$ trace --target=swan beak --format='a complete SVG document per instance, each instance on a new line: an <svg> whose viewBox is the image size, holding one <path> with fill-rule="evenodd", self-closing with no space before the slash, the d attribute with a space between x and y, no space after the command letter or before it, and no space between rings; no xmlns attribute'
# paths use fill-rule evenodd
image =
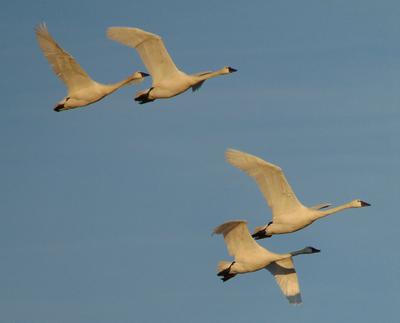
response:
<svg viewBox="0 0 400 323"><path fill-rule="evenodd" d="M230 73L232 73L237 71L238 70L231 67L228 67L229 74Z"/></svg>
<svg viewBox="0 0 400 323"><path fill-rule="evenodd" d="M317 249L313 247L310 247L312 251L312 253L318 253L322 250Z"/></svg>
<svg viewBox="0 0 400 323"><path fill-rule="evenodd" d="M65 109L64 104L59 104L54 107L54 111L58 112L63 111L64 107Z"/></svg>
<svg viewBox="0 0 400 323"><path fill-rule="evenodd" d="M140 72L140 73L143 78L146 77L150 76L151 75L143 72Z"/></svg>
<svg viewBox="0 0 400 323"><path fill-rule="evenodd" d="M362 201L361 202L361 207L371 206L370 205L370 204L366 202Z"/></svg>

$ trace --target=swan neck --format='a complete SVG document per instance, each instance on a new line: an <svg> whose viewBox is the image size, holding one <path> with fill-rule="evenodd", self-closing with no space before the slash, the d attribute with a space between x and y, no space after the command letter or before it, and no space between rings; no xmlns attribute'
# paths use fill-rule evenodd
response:
<svg viewBox="0 0 400 323"><path fill-rule="evenodd" d="M111 93L117 90L122 87L127 85L132 81L132 77L129 77L119 82L114 83L112 84L108 84L104 86L108 89L108 93Z"/></svg>
<svg viewBox="0 0 400 323"><path fill-rule="evenodd" d="M203 81L220 75L224 74L223 70L222 69L217 71L212 72L202 75L198 76L201 81Z"/></svg>
<svg viewBox="0 0 400 323"><path fill-rule="evenodd" d="M321 211L319 211L318 218L324 217L328 215L336 213L349 208L353 208L354 207L351 202L344 204L336 207Z"/></svg>
<svg viewBox="0 0 400 323"><path fill-rule="evenodd" d="M299 250L295 250L297 251L290 252L290 254L292 257L297 256L302 254L306 254L305 249L301 249Z"/></svg>

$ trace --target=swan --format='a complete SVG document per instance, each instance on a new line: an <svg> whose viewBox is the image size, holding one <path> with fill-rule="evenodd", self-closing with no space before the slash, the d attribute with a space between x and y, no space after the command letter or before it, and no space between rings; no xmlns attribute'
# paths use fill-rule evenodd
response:
<svg viewBox="0 0 400 323"><path fill-rule="evenodd" d="M198 90L204 82L208 79L221 75L229 74L238 71L231 67L225 67L214 72L208 71L195 74L189 75L181 71L177 68L164 45L162 38L158 35L137 28L123 27L108 27L107 34L109 38L130 47L136 48L143 62L153 79L152 87L143 91L138 92L135 97L135 101L137 101L141 104L164 98L170 98L182 93L190 88L194 91Z"/></svg>
<svg viewBox="0 0 400 323"><path fill-rule="evenodd" d="M254 179L265 198L269 206L272 210L272 221L265 225L256 227L252 236L256 239L261 239L270 237L276 234L282 234L294 232L304 228L321 218L341 211L350 208L358 208L370 206L370 204L361 200L357 199L339 206L326 209L332 204L324 203L311 207L304 206L297 198L291 187L287 181L281 168L252 155L233 149L227 149L225 156L227 161L232 165L238 168L246 173Z"/></svg>
<svg viewBox="0 0 400 323"><path fill-rule="evenodd" d="M141 72L135 72L126 79L114 84L101 84L93 80L89 76L69 53L63 50L52 37L49 32L46 25L43 23L37 26L35 30L36 35L39 45L52 68L54 72L65 84L68 90L67 96L57 103L54 109L57 112L86 106L98 101L122 87L126 85L141 82L148 74Z"/></svg>
<svg viewBox="0 0 400 323"><path fill-rule="evenodd" d="M302 302L298 280L292 257L302 254L309 254L321 252L317 249L312 247L306 247L300 250L284 254L279 254L273 253L258 244L252 237L249 232L246 221L242 220L235 220L224 223L213 230L213 234L223 234L224 238L229 254L234 257L234 261L219 261L217 268L217 274L224 282L240 274L257 271L265 268L273 275L282 292L291 304L299 304Z"/></svg>

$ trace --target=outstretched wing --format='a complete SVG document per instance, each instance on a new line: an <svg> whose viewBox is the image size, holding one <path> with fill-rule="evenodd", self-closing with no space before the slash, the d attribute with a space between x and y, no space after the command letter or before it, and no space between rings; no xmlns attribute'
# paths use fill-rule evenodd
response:
<svg viewBox="0 0 400 323"><path fill-rule="evenodd" d="M43 23L38 25L35 31L38 42L44 54L56 75L65 83L70 92L80 88L92 85L93 81L85 71L81 67L70 54L62 49L51 36L45 24Z"/></svg>
<svg viewBox="0 0 400 323"><path fill-rule="evenodd" d="M297 198L291 187L287 181L281 168L273 164L267 162L255 156L236 150L228 149L225 155L228 162L234 166L245 172L255 180L259 187L272 211L273 221L279 222L279 218L290 212L302 207L302 205Z"/></svg>
<svg viewBox="0 0 400 323"><path fill-rule="evenodd" d="M107 30L107 36L111 39L130 47L136 48L143 62L153 79L153 83L157 83L166 78L170 78L180 72L173 61L164 45L162 38L155 34L144 31L138 28L122 27L109 27Z"/></svg>
<svg viewBox="0 0 400 323"><path fill-rule="evenodd" d="M224 238L228 251L231 256L234 256L236 261L250 257L255 254L260 252L260 249L264 249L257 244L250 234L247 226L247 222L243 220L236 220L234 221L230 221L223 224L214 229L213 234L223 234Z"/></svg>
<svg viewBox="0 0 400 323"><path fill-rule="evenodd" d="M299 284L297 274L295 270L293 262L291 258L286 258L269 264L266 268L274 277L282 292L284 294L291 304L301 304L302 302Z"/></svg>

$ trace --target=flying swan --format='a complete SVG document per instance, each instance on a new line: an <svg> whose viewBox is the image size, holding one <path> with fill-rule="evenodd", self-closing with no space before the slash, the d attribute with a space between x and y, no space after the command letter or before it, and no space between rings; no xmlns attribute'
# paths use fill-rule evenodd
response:
<svg viewBox="0 0 400 323"><path fill-rule="evenodd" d="M350 208L357 208L370 206L370 204L358 199L339 206L323 210L332 204L324 203L311 207L307 207L300 203L286 179L282 169L255 156L233 149L228 149L225 155L228 162L246 173L254 179L265 198L269 206L272 210L272 221L263 226L256 227L252 236L256 239L261 239L269 237L275 234L283 234L297 231L311 224L315 221L331 214Z"/></svg>
<svg viewBox="0 0 400 323"><path fill-rule="evenodd" d="M58 112L81 107L91 104L98 101L122 87L129 84L138 83L144 79L148 74L141 72L136 72L126 79L117 83L108 85L99 83L90 78L90 77L75 60L72 56L61 48L52 37L48 31L47 26L43 23L38 25L35 31L39 45L52 68L54 72L67 86L68 92L67 96L57 103L54 110Z"/></svg>
<svg viewBox="0 0 400 323"><path fill-rule="evenodd" d="M198 90L204 82L208 79L221 75L229 74L237 70L228 66L214 72L209 71L190 75L188 75L177 68L164 45L162 38L155 34L147 32L137 28L123 27L111 27L107 29L107 34L109 38L132 48L136 48L143 62L153 79L152 87L143 91L138 92L135 97L135 101L137 101L141 104L153 101L157 99L173 97L184 92L190 88L194 91Z"/></svg>
<svg viewBox="0 0 400 323"><path fill-rule="evenodd" d="M282 292L291 304L299 304L302 302L298 280L292 257L302 254L309 254L321 252L313 247L307 247L303 249L285 254L279 254L273 253L258 244L250 235L246 222L242 220L228 221L214 229L213 234L223 234L224 238L229 254L234 257L234 261L220 261L217 267L217 274L224 282L240 274L257 271L265 268L273 275Z"/></svg>

